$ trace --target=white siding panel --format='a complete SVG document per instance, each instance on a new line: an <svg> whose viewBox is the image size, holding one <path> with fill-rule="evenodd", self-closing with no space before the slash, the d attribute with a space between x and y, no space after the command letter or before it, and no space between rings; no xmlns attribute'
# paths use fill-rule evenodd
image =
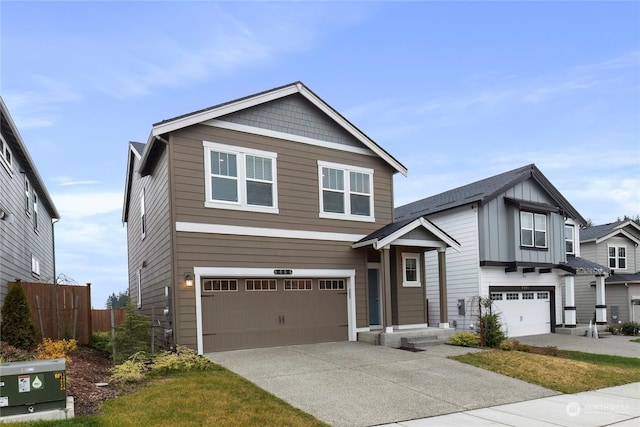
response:
<svg viewBox="0 0 640 427"><path fill-rule="evenodd" d="M478 227L477 210L471 208L471 204L449 211L429 216L428 219L446 232L461 244L461 253L449 248L446 252L448 303L449 321L452 327L454 319L457 324L457 329L466 329L472 321L468 316L458 316L457 300L464 298L467 306L472 298L478 295L479 271L478 244ZM425 254L426 289L428 302L429 322L431 326L437 326L440 320L439 299L439 277L437 255L437 251L430 251Z"/></svg>

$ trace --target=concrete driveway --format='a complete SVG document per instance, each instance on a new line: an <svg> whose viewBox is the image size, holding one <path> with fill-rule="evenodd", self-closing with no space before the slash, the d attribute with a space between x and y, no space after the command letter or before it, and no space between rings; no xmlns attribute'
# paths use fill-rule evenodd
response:
<svg viewBox="0 0 640 427"><path fill-rule="evenodd" d="M291 404L334 426L366 426L414 419L556 395L554 391L447 359L448 355L463 354L473 350L445 345L435 346L423 352L413 352L355 342L339 342L213 353L206 355L213 361L237 373Z"/></svg>
<svg viewBox="0 0 640 427"><path fill-rule="evenodd" d="M555 346L560 349L567 350L571 350L599 354L615 355L619 356L640 358L640 344L630 341L635 337L627 336L605 335L598 339L591 338L583 336L577 336L558 334L543 334L516 338L522 343L537 346Z"/></svg>

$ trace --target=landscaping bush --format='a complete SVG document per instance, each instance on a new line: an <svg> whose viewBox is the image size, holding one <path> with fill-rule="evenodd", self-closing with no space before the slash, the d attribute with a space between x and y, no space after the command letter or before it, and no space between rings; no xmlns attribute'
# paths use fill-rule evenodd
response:
<svg viewBox="0 0 640 427"><path fill-rule="evenodd" d="M635 336L640 335L640 323L636 322L625 322L620 325L620 332L624 335L631 336Z"/></svg>
<svg viewBox="0 0 640 427"><path fill-rule="evenodd" d="M7 363L12 362L32 360L33 356L24 350L3 342L0 342L0 363Z"/></svg>
<svg viewBox="0 0 640 427"><path fill-rule="evenodd" d="M142 381L149 369L149 362L147 354L143 352L139 352L132 355L124 362L115 366L111 370L110 381L119 386L124 386Z"/></svg>
<svg viewBox="0 0 640 427"><path fill-rule="evenodd" d="M126 313L126 317L124 322L117 326L113 343L115 350L115 364L120 364L136 353L147 352L150 350L151 342L151 323L148 317L137 313L132 303L128 303L125 309Z"/></svg>
<svg viewBox="0 0 640 427"><path fill-rule="evenodd" d="M19 282L7 293L1 310L2 320L0 324L0 329L2 341L15 347L26 350L32 348L36 342L36 330L30 316L30 311L24 290Z"/></svg>
<svg viewBox="0 0 640 427"><path fill-rule="evenodd" d="M499 347L506 337L502 329L502 326L499 319L499 314L490 312L482 315L480 318L480 332L484 340L484 345L488 347L495 348Z"/></svg>
<svg viewBox="0 0 640 427"><path fill-rule="evenodd" d="M480 345L480 338L479 334L472 332L461 332L457 333L449 338L448 343L454 345L458 346L471 347L476 347Z"/></svg>
<svg viewBox="0 0 640 427"><path fill-rule="evenodd" d="M71 358L69 354L77 349L77 341L73 339L68 340L64 339L55 341L48 338L44 338L42 343L37 346L36 353L36 359L41 360L52 359L65 358L67 363L71 363Z"/></svg>
<svg viewBox="0 0 640 427"><path fill-rule="evenodd" d="M92 342L93 347L99 350L111 353L113 345L111 339L110 332L94 332L92 335Z"/></svg>

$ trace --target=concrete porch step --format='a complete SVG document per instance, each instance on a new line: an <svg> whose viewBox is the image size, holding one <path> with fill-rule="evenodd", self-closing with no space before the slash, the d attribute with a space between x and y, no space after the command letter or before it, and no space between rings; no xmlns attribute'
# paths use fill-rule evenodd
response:
<svg viewBox="0 0 640 427"><path fill-rule="evenodd" d="M401 347L411 349L422 349L428 347L445 344L448 339L434 335L431 336L413 337L405 337L401 338Z"/></svg>
<svg viewBox="0 0 640 427"><path fill-rule="evenodd" d="M431 327L407 329L396 329L392 332L383 332L383 330L362 332L358 332L358 341L365 342L375 345L380 345L397 348L404 347L403 340L422 340L426 343L429 342L433 345L444 343L451 335L455 334L455 328L445 329ZM425 344L427 347L429 344Z"/></svg>

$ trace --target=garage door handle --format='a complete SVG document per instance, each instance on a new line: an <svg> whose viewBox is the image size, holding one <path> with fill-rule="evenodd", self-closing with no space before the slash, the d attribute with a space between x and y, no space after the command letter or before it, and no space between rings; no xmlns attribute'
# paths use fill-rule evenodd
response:
<svg viewBox="0 0 640 427"><path fill-rule="evenodd" d="M340 295L345 294L343 295L347 295L347 292L341 292L337 293Z"/></svg>

